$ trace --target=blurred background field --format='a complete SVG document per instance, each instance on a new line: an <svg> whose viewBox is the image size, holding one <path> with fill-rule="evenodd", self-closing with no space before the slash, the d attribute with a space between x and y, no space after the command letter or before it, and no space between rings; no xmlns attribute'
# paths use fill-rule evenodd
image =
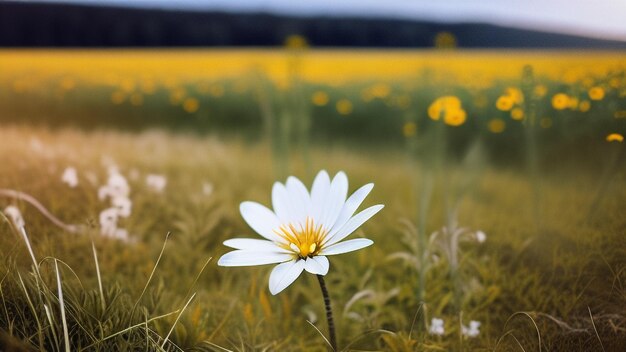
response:
<svg viewBox="0 0 626 352"><path fill-rule="evenodd" d="M414 8L392 1L385 5L346 5L326 14L323 0L303 10L280 0L258 10L252 1L198 9L193 1L151 9L140 0L128 9L114 2L107 5L3 2L0 8L0 100L0 350L298 351L327 351L324 307L314 276L306 274L276 297L267 290L270 267L218 268L217 259L228 250L221 242L232 237L256 237L240 216L238 204L249 199L269 206L272 184L294 174L309 187L317 170L346 171L352 192L369 181L376 185L365 205L385 203L385 209L351 236L374 239L372 248L332 258L327 280L337 323L340 351L620 351L626 343L624 207L626 200L625 144L626 118L626 30L616 13L601 6L592 11L582 2L567 3L569 13L554 11L560 0L533 10L539 22L530 22L521 3L505 10L519 18L493 16L492 22L447 23L438 17L407 18ZM396 16L344 12L351 6L361 11L406 10L406 15ZM112 187L123 187L122 198L108 197ZM437 10L451 17L460 14L445 6ZM456 3L462 13L471 13L464 3ZM277 3L286 11L270 12ZM238 13L234 6L253 6Z"/></svg>
<svg viewBox="0 0 626 352"><path fill-rule="evenodd" d="M0 53L0 62L5 69L0 73L2 121L41 123L54 126L113 127L136 130L154 127L161 127L205 133L212 131L235 132L258 138L270 119L304 120L308 133L323 140L364 141L378 145L403 145L406 134L420 134L430 128L438 116L429 115L428 107L440 96L454 96L460 99L466 116L453 131L456 149L464 148L476 133L497 148L490 148L495 152L519 153L520 144L509 142L522 138L528 106L533 105L533 123L539 126L539 136L545 144L602 142L609 133L624 133L623 120L626 116L624 98L624 69L626 58L621 52L538 51L466 51L444 50L418 51L344 51L307 49L305 37L293 36L286 39L286 48L281 50L75 51L5 51ZM285 129L299 128L294 123ZM559 132L567 130L567 139Z"/></svg>

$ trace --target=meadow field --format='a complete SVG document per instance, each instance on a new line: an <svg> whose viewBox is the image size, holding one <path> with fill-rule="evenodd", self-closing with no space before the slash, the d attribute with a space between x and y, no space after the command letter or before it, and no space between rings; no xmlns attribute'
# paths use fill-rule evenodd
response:
<svg viewBox="0 0 626 352"><path fill-rule="evenodd" d="M324 302L314 275L306 273L275 296L267 289L271 266L233 268L216 265L228 249L222 242L232 238L262 238L241 218L240 203L253 200L272 208L272 185L294 174L309 188L319 170L347 173L349 194L371 181L375 186L359 210L380 203L386 207L349 237L373 239L374 245L359 251L330 257L330 271L325 275L337 329L338 351L620 351L626 343L626 248L625 233L626 175L623 137L626 132L626 55L620 52L374 51L321 51L308 49L295 39L285 50L148 51L0 51L0 278L0 350L327 351L329 347ZM120 199L110 195L120 185L125 189Z"/></svg>

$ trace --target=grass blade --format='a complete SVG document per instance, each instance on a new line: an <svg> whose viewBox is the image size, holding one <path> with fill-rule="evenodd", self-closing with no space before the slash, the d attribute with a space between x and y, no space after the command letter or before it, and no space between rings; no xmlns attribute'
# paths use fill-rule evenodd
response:
<svg viewBox="0 0 626 352"><path fill-rule="evenodd" d="M70 348L69 335L66 318L62 287L61 284L61 278L57 260L55 258L55 268L57 283L58 292L62 323L64 336L65 350L66 352L70 352Z"/></svg>
<svg viewBox="0 0 626 352"><path fill-rule="evenodd" d="M180 312L170 330L169 331L160 347L163 349L174 329L183 313L195 297L197 293L194 293L187 302Z"/></svg>

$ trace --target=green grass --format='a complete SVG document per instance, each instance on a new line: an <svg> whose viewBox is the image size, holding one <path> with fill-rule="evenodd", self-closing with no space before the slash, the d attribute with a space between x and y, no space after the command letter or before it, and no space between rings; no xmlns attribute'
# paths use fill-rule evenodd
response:
<svg viewBox="0 0 626 352"><path fill-rule="evenodd" d="M6 126L0 128L0 187L30 193L65 223L87 225L83 235L63 232L25 202L1 197L0 206L15 204L22 210L37 266L33 265L24 237L5 221L0 221L0 349L66 350L65 333L72 350L231 350L324 351L327 347L322 336L310 323L326 334L323 303L315 277L307 273L278 296L270 296L267 284L270 267L242 268L217 267L217 258L227 250L220 242L231 237L255 237L238 214L238 204L247 199L269 204L271 186L276 178L269 143L213 136L201 137L157 130L138 133L111 131L48 130L40 127ZM347 171L351 192L368 181L376 184L365 205L382 203L387 207L353 235L370 237L376 244L364 250L332 258L327 283L334 306L340 348L357 351L368 350L413 351L466 350L530 351L543 350L617 350L626 343L625 302L626 257L624 208L626 175L623 163L610 167L611 152L624 144L609 143L586 153L570 150L540 154L539 177L533 184L523 169L451 161L446 169L437 168L426 159L415 166L399 149L362 149L336 144L312 144L311 170ZM484 230L487 242L465 241L460 244L458 270L451 276L449 261L438 245L430 246L424 270L424 303L418 299L419 274L413 263L422 249L414 247L418 234L406 227L417 227L419 196L425 192L423 178L433 175L432 195L427 214L426 237L446 226L449 204L458 204L457 224L472 230ZM103 158L114 160L130 181L133 214L120 222L136 240L129 244L98 236L98 215L108 204L97 199L97 188L107 179ZM290 172L310 186L313 177L298 154L290 155ZM150 191L143 182L147 173L163 173L169 181L163 194ZM461 339L458 319L482 321L479 338ZM64 167L77 167L80 183L74 190L60 182ZM445 319L445 336L429 336L427 326L433 316ZM212 183L215 191L208 197L201 192L204 181ZM34 138L44 146L45 153L33 148ZM404 261L391 256L405 251ZM466 184L462 197L454 190ZM141 177L134 180L128 176L137 171ZM540 189L539 197L533 197L533 189ZM427 146L423 154L435 153Z"/></svg>

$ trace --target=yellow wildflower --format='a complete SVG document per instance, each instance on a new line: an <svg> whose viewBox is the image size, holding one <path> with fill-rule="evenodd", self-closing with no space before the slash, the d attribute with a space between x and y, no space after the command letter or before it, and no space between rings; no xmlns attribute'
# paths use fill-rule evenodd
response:
<svg viewBox="0 0 626 352"><path fill-rule="evenodd" d="M514 101L513 98L507 95L502 95L504 96L500 96L496 102L496 108L499 110L504 111L508 111L512 109L514 105Z"/></svg>
<svg viewBox="0 0 626 352"><path fill-rule="evenodd" d="M462 109L457 109L451 111L447 110L445 115L444 118L444 123L451 126L459 126L463 124L466 120L466 112Z"/></svg>
<svg viewBox="0 0 626 352"><path fill-rule="evenodd" d="M524 115L524 110L521 108L517 107L511 110L511 118L518 121L523 119L525 114Z"/></svg>
<svg viewBox="0 0 626 352"><path fill-rule="evenodd" d="M589 101L588 100L584 100L580 102L579 106L579 110L582 112L587 112L590 108L591 105Z"/></svg>
<svg viewBox="0 0 626 352"><path fill-rule="evenodd" d="M552 105L554 109L559 110L563 110L567 108L569 106L570 102L570 97L567 95L563 93L557 93L559 94L555 94L552 98Z"/></svg>
<svg viewBox="0 0 626 352"><path fill-rule="evenodd" d="M547 93L548 90L546 86L541 84L536 86L535 87L533 91L534 95L541 98L542 97L544 97Z"/></svg>
<svg viewBox="0 0 626 352"><path fill-rule="evenodd" d="M502 119L496 118L489 120L488 127L488 129L493 133L500 133L504 131L505 127L505 123Z"/></svg>
<svg viewBox="0 0 626 352"><path fill-rule="evenodd" d="M428 112L429 117L433 120L439 120L442 114L446 114L449 112L453 112L457 110L461 109L461 102L459 98L455 96L444 96L435 100L429 107Z"/></svg>
<svg viewBox="0 0 626 352"><path fill-rule="evenodd" d="M199 103L197 99L195 98L187 98L183 103L183 109L188 113L192 113L196 112L199 108Z"/></svg>
<svg viewBox="0 0 626 352"><path fill-rule="evenodd" d="M594 87L590 88L588 92L589 98L596 101L601 100L604 98L605 94L604 88L597 86Z"/></svg>
<svg viewBox="0 0 626 352"><path fill-rule="evenodd" d="M519 104L523 103L524 99L524 98L523 94L521 90L515 87L508 87L505 91L505 95L508 95L512 99L514 103L519 105Z"/></svg>
<svg viewBox="0 0 626 352"><path fill-rule="evenodd" d="M608 135L607 134L606 141L611 142L615 141L620 143L623 142L624 138L623 135L622 135L618 133L612 133Z"/></svg>
<svg viewBox="0 0 626 352"><path fill-rule="evenodd" d="M314 105L319 106L326 106L329 100L329 97L327 93L323 91L318 91L313 94L311 99Z"/></svg>
<svg viewBox="0 0 626 352"><path fill-rule="evenodd" d="M290 49L304 49L308 47L308 43L305 37L295 34L297 35L291 35L286 38L285 42L285 46Z"/></svg>
<svg viewBox="0 0 626 352"><path fill-rule="evenodd" d="M438 33L437 33L434 39L434 44L436 48L445 49L451 49L456 47L457 46L457 42L456 38L452 33L448 32L440 32Z"/></svg>
<svg viewBox="0 0 626 352"><path fill-rule="evenodd" d="M336 108L338 112L342 115L349 115L353 110L353 104L347 99L340 99L336 104Z"/></svg>
<svg viewBox="0 0 626 352"><path fill-rule="evenodd" d="M415 135L417 130L417 126L416 123L412 122L405 122L405 123L403 126L403 135L408 138L409 137L411 137Z"/></svg>

